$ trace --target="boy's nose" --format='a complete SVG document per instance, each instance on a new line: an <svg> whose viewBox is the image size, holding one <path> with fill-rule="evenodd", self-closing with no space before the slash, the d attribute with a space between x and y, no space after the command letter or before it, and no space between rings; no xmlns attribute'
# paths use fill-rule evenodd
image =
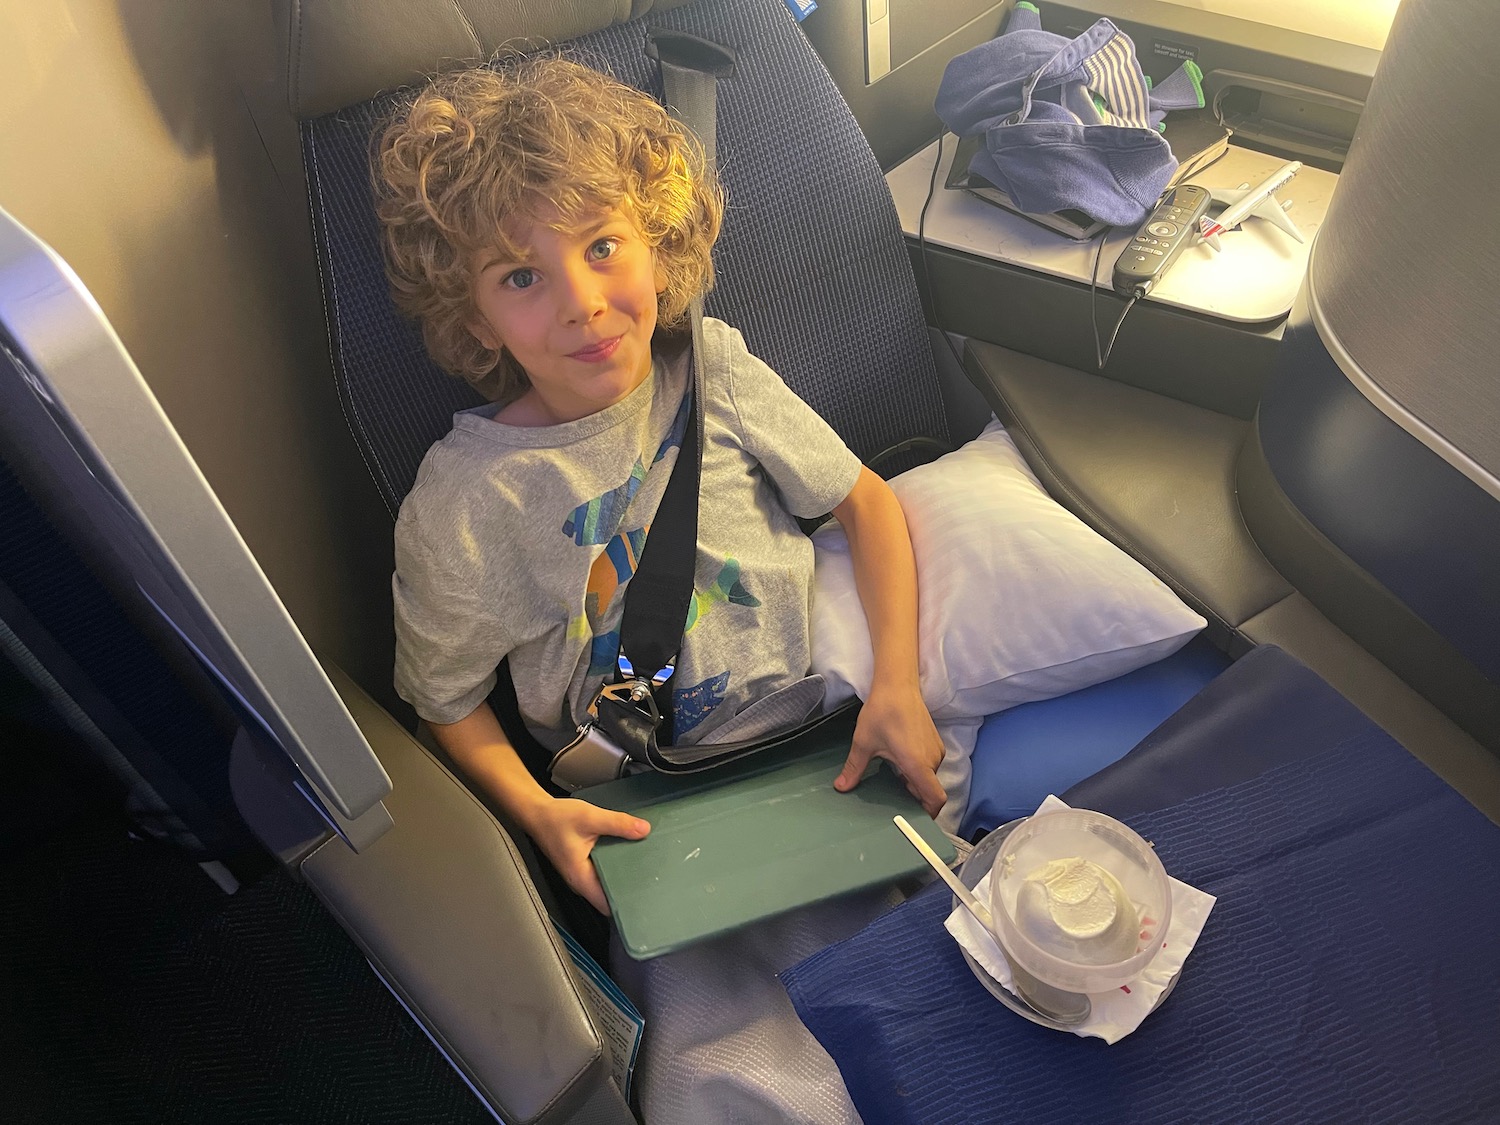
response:
<svg viewBox="0 0 1500 1125"><path fill-rule="evenodd" d="M602 313L607 306L600 279L590 270L575 268L567 272L562 287L560 313L566 324L584 322Z"/></svg>

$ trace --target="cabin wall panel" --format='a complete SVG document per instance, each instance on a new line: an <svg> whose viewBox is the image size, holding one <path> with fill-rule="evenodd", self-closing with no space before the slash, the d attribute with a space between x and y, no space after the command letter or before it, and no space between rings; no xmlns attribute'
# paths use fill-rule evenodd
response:
<svg viewBox="0 0 1500 1125"><path fill-rule="evenodd" d="M872 84L866 84L865 37L865 0L819 0L818 8L804 20L801 27L846 99L882 167L889 169L935 139L942 127L933 109L933 101L949 59L997 35L1013 6L1013 0L1001 0L966 22L947 11L948 4L935 11L923 0L891 0L903 5L904 23L935 17L941 25L932 30L930 47Z"/></svg>
<svg viewBox="0 0 1500 1125"><path fill-rule="evenodd" d="M7 95L0 103L0 204L65 258L95 296L313 648L336 661L382 702L391 704L390 523L342 417L329 363L296 135L279 75L280 44L270 5L161 0L0 0L0 68Z"/></svg>

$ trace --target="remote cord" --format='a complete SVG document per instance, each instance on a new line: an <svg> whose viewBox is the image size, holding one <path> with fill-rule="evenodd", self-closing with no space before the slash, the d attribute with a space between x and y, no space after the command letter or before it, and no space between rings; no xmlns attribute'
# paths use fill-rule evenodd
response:
<svg viewBox="0 0 1500 1125"><path fill-rule="evenodd" d="M918 232L919 251L934 325L949 348L960 371L964 369L963 359L948 333L942 326L938 308L938 296L931 277L925 233L925 222L928 210L935 195L935 186L943 155L944 134L939 133L937 152L931 172L928 191L919 215ZM1131 294L1109 337L1108 344L1101 349L1097 315L1097 280L1103 245L1110 232L1106 229L1097 236L1096 249L1090 280L1090 313L1095 347L1096 367L1102 371L1109 357L1126 316L1142 294Z"/></svg>
<svg viewBox="0 0 1500 1125"><path fill-rule="evenodd" d="M1097 236L1096 250L1090 278L1090 314L1095 350L1097 368L1102 372L1113 348L1121 327L1127 315L1143 294L1133 292L1128 299L1109 337L1108 344L1101 349L1097 314L1098 272L1104 244L1110 232L1106 230Z"/></svg>
<svg viewBox="0 0 1500 1125"><path fill-rule="evenodd" d="M1145 297L1164 276L1186 248L1198 241L1198 220L1208 212L1212 194L1198 185L1182 184L1167 190L1122 251L1113 267L1112 290L1128 300L1105 348L1100 351L1096 310L1097 278L1105 235L1101 234L1091 275L1091 319L1093 323L1098 367L1103 369L1125 317L1137 301Z"/></svg>
<svg viewBox="0 0 1500 1125"><path fill-rule="evenodd" d="M963 359L948 333L942 326L939 314L937 293L932 283L928 258L928 250L925 237L925 222L928 209L934 197L936 180L941 165L945 133L939 133L938 146L931 174L928 192L919 215L918 234L919 250L933 322L951 352L960 372L965 370Z"/></svg>

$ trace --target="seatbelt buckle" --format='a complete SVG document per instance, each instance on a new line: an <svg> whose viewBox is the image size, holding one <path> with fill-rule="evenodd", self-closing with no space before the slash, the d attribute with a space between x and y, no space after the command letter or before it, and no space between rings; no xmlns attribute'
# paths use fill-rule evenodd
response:
<svg viewBox="0 0 1500 1125"><path fill-rule="evenodd" d="M651 681L636 675L617 683L604 685L589 706L589 719L580 726L574 739L555 754L549 765L549 774L554 784L571 792L624 777L634 763L644 767L650 762L661 720Z"/></svg>
<svg viewBox="0 0 1500 1125"><path fill-rule="evenodd" d="M630 759L624 750L591 720L579 726L577 736L555 754L549 765L550 778L555 785L570 792L624 777Z"/></svg>

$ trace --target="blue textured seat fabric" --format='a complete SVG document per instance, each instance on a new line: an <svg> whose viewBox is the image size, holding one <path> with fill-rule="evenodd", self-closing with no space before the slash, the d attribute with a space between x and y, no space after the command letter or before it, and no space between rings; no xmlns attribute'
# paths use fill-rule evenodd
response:
<svg viewBox="0 0 1500 1125"><path fill-rule="evenodd" d="M1118 815L1153 842L1169 873L1219 898L1173 992L1136 1032L1112 1046L1037 1027L1004 1008L979 984L942 926L952 895L939 885L782 974L800 1016L835 1059L865 1123L920 1123L1229 1122L1488 1122L1500 1119L1494 1060L1500 1057L1500 965L1474 952L1491 947L1500 919L1500 830L1306 667L1272 646L1262 646L1237 662L1126 758L1066 795L1068 802Z"/></svg>
<svg viewBox="0 0 1500 1125"><path fill-rule="evenodd" d="M53 728L62 759L116 806L124 798L137 829L171 841L198 861L219 860L246 881L265 871L268 862L236 809L225 766L234 731L231 713L184 681L190 670L175 668L158 641L146 634L45 508L27 489L5 460L0 459L0 627L0 662L27 694L10 697L0 691L0 708L34 735ZM10 816L11 830L30 819L39 829L56 830L65 802L49 801ZM30 378L30 372L12 355L0 350L7 377ZM13 781L32 772L25 767L9 771ZM33 684L47 683L45 694L32 698Z"/></svg>
<svg viewBox="0 0 1500 1125"><path fill-rule="evenodd" d="M915 436L948 444L946 422L925 324L894 208L879 167L843 98L780 0L716 0L618 25L568 43L567 54L661 97L658 66L644 55L645 36L653 28L675 28L726 44L739 54L737 74L718 83L718 159L730 203L715 257L718 279L706 310L741 329L749 345L867 461ZM400 318L387 296L367 169L372 132L403 96L399 91L303 124L303 139L336 373L349 422L391 511L398 507L428 446L448 431L452 413L480 401L467 385L443 373L428 360L416 327ZM910 463L881 465L893 473Z"/></svg>

